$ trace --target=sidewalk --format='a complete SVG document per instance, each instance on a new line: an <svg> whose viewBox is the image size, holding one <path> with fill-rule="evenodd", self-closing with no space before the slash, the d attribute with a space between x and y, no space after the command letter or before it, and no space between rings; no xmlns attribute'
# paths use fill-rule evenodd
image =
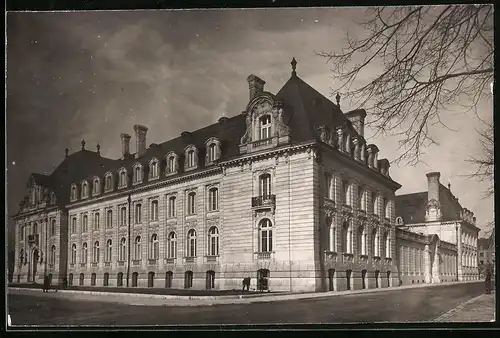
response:
<svg viewBox="0 0 500 338"><path fill-rule="evenodd" d="M64 298L92 301L110 302L134 305L165 306L206 306L224 304L242 304L262 302L269 302L286 300L309 299L352 295L370 293L385 292L428 287L434 287L470 283L478 283L478 281L470 281L466 282L451 282L435 284L418 284L387 288L370 289L343 291L336 291L309 293L286 293L280 294L266 293L251 295L209 296L189 296L148 294L134 293L102 292L71 290L59 290L55 292L44 293L39 289L9 287L8 292L14 294L29 294L43 297Z"/></svg>
<svg viewBox="0 0 500 338"><path fill-rule="evenodd" d="M490 322L495 321L495 290L490 294L483 294L468 301L445 313L433 321L438 322Z"/></svg>

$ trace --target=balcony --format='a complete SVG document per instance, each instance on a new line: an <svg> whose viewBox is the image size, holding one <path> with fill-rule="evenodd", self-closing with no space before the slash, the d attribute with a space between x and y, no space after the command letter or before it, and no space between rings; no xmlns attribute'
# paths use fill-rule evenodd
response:
<svg viewBox="0 0 500 338"><path fill-rule="evenodd" d="M269 138L265 139L259 140L253 142L252 144L252 148L258 148L263 146L267 146L272 144L273 138Z"/></svg>
<svg viewBox="0 0 500 338"><path fill-rule="evenodd" d="M96 262L92 262L91 265L91 267L95 267L94 268L98 266L98 263Z"/></svg>
<svg viewBox="0 0 500 338"><path fill-rule="evenodd" d="M125 262L123 261L118 261L117 264L119 266L124 266L125 264Z"/></svg>
<svg viewBox="0 0 500 338"><path fill-rule="evenodd" d="M194 263L196 257L185 257L185 262L188 263Z"/></svg>
<svg viewBox="0 0 500 338"><path fill-rule="evenodd" d="M252 208L256 209L265 208L274 209L275 207L276 200L276 196L274 195L262 195L264 196L252 197Z"/></svg>
<svg viewBox="0 0 500 338"><path fill-rule="evenodd" d="M270 251L266 252L258 252L254 253L254 257L255 256L257 260L270 260L274 259L274 253L273 251Z"/></svg>
<svg viewBox="0 0 500 338"><path fill-rule="evenodd" d="M331 261L336 262L337 260L337 256L338 256L336 252L330 251L324 251L325 261Z"/></svg>
<svg viewBox="0 0 500 338"><path fill-rule="evenodd" d="M110 267L111 266L111 262L104 262L104 266L106 267Z"/></svg>
<svg viewBox="0 0 500 338"><path fill-rule="evenodd" d="M157 259L148 259L148 265L152 265L153 266L157 265Z"/></svg>
<svg viewBox="0 0 500 338"><path fill-rule="evenodd" d="M206 262L217 262L218 256L217 256L209 255L211 256L206 256Z"/></svg>
<svg viewBox="0 0 500 338"><path fill-rule="evenodd" d="M344 263L353 262L354 258L354 255L351 253L343 253L343 261Z"/></svg>
<svg viewBox="0 0 500 338"><path fill-rule="evenodd" d="M140 265L140 262L142 261L138 260L132 260L132 265L136 266Z"/></svg>
<svg viewBox="0 0 500 338"><path fill-rule="evenodd" d="M28 243L31 244L35 244L37 247L39 244L39 234L35 234L37 235L28 235Z"/></svg>
<svg viewBox="0 0 500 338"><path fill-rule="evenodd" d="M80 263L80 267L85 268L86 267L86 263Z"/></svg>
<svg viewBox="0 0 500 338"><path fill-rule="evenodd" d="M165 261L166 264L174 264L175 262L175 258L166 258Z"/></svg>
<svg viewBox="0 0 500 338"><path fill-rule="evenodd" d="M388 257L386 257L384 258L384 262L387 266L388 265L392 264L392 258Z"/></svg>
<svg viewBox="0 0 500 338"><path fill-rule="evenodd" d="M368 255L364 254L363 254L359 256L359 259L360 263L367 263L368 261Z"/></svg>

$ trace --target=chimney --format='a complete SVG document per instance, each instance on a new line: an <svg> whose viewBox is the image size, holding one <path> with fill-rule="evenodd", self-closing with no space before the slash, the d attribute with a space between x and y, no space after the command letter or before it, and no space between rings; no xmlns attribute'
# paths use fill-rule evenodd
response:
<svg viewBox="0 0 500 338"><path fill-rule="evenodd" d="M350 121L353 127L360 136L364 137L364 124L366 115L366 111L363 109L357 109L344 114L346 118Z"/></svg>
<svg viewBox="0 0 500 338"><path fill-rule="evenodd" d="M377 169L378 167L378 154L379 150L377 146L375 144L371 144L367 146L368 160L368 165L370 168L374 168Z"/></svg>
<svg viewBox="0 0 500 338"><path fill-rule="evenodd" d="M134 125L134 129L136 136L136 157L140 157L143 156L146 151L146 136L148 129L147 127L140 125Z"/></svg>
<svg viewBox="0 0 500 338"><path fill-rule="evenodd" d="M435 200L439 203L439 195L440 173L438 172L432 172L426 174L428 181L428 201Z"/></svg>
<svg viewBox="0 0 500 338"><path fill-rule="evenodd" d="M264 91L264 86L266 82L260 78L255 75L252 74L248 76L247 80L249 85L250 101L260 94Z"/></svg>
<svg viewBox="0 0 500 338"><path fill-rule="evenodd" d="M122 154L124 158L130 155L130 140L131 136L125 133L123 133L119 136L121 136L122 144Z"/></svg>

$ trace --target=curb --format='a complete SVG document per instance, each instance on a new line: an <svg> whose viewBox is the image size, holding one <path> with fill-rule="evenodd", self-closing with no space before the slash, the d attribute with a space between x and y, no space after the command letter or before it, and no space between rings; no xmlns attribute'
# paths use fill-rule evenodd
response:
<svg viewBox="0 0 500 338"><path fill-rule="evenodd" d="M229 304L239 304L258 303L289 300L308 299L354 295L359 294L373 293L412 289L474 283L479 281L466 281L464 282L451 282L435 284L425 284L409 285L397 287L342 291L333 291L313 293L290 294L257 296L247 295L211 296L190 296L168 295L135 294L131 293L100 292L72 290L58 290L58 293L50 293L46 296L60 297L71 296L73 295L79 298L82 296L93 296L91 298L107 296L113 299L82 299L85 300L93 300L134 305L134 300L152 300L177 301L173 303L153 304L156 306L201 306ZM18 288L9 288L9 290L19 293L42 292L42 289Z"/></svg>
<svg viewBox="0 0 500 338"><path fill-rule="evenodd" d="M433 320L433 322L443 322L450 318L457 313L463 310L466 306L479 300L487 296L486 294L482 294L480 295L460 304L454 308L444 313L438 317Z"/></svg>

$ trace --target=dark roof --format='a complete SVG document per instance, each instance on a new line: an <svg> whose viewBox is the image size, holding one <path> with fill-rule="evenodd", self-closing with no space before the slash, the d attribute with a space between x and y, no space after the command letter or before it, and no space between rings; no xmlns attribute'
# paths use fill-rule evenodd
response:
<svg viewBox="0 0 500 338"><path fill-rule="evenodd" d="M489 249L490 245L490 238L479 238L477 243L478 247L478 250L485 250Z"/></svg>
<svg viewBox="0 0 500 338"><path fill-rule="evenodd" d="M44 187L50 187L51 185L51 181L49 176L41 174L36 173L32 173L30 176L34 181L37 185L40 185Z"/></svg>
<svg viewBox="0 0 500 338"><path fill-rule="evenodd" d="M425 223L425 215L428 198L428 192L420 192L418 193L414 193L401 195L397 195L395 200L396 214L397 217L402 217L405 223ZM439 186L439 201L441 205L442 221L448 221L460 219L460 212L463 208L448 188L447 188L441 184Z"/></svg>

